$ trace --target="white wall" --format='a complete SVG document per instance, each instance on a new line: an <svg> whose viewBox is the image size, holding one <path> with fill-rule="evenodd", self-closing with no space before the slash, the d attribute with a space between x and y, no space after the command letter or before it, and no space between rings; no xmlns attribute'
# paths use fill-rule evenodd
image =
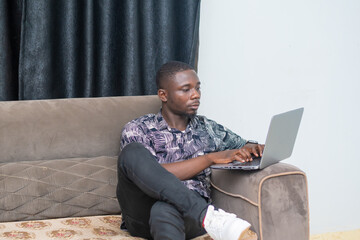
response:
<svg viewBox="0 0 360 240"><path fill-rule="evenodd" d="M359 142L360 126L360 97L358 93L360 89L360 1L356 0L223 0L203 0L201 4L200 34L199 76L202 83L202 105L199 112L223 124L246 138L264 141L271 115L302 106L305 110L293 155L287 162L298 166L307 173L309 184L311 234L356 229L360 228L360 169Z"/></svg>

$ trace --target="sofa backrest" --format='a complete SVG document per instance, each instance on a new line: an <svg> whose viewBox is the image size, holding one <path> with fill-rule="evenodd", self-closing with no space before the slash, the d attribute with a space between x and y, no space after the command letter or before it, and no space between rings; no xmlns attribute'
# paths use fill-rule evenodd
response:
<svg viewBox="0 0 360 240"><path fill-rule="evenodd" d="M147 113L157 113L160 108L160 101L157 96L138 96L134 97L115 97L93 98L0 102L0 222L44 219L66 217L117 214L121 212L116 196L117 174L117 156L119 152L121 130L128 121Z"/></svg>
<svg viewBox="0 0 360 240"><path fill-rule="evenodd" d="M82 157L115 156L119 154L120 136L122 128L128 121L147 113L155 113L159 111L160 107L160 100L155 96L137 96L69 99L43 100L17 101L0 102L0 163L23 161L32 161Z"/></svg>

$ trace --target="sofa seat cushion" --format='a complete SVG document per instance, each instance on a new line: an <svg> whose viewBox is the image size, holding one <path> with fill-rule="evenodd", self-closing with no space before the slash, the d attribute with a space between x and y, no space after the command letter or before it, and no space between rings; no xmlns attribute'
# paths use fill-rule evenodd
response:
<svg viewBox="0 0 360 240"><path fill-rule="evenodd" d="M120 208L116 196L117 174L117 157L101 156L102 157L84 158L76 158L52 160L29 161L6 163L0 163L0 222L32 220L84 216L103 215L120 214Z"/></svg>
<svg viewBox="0 0 360 240"><path fill-rule="evenodd" d="M39 239L43 240L50 239L58 239L56 240L65 239L88 240L110 240L114 239L118 240L123 239L141 239L143 238L131 237L128 231L120 230L121 219L121 215L108 215L106 216L76 217L77 218L64 218L44 220L0 223L0 239L4 240L25 239ZM196 240L209 240L211 239L207 234L196 238Z"/></svg>

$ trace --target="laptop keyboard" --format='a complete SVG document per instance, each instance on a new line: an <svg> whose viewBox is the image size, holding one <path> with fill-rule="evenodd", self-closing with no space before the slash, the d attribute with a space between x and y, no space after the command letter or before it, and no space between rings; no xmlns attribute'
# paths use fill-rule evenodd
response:
<svg viewBox="0 0 360 240"><path fill-rule="evenodd" d="M258 166L260 164L260 160L261 158L259 157L257 158L253 158L253 161L247 162L243 162L245 163L239 162L237 161L233 162L233 165L239 166L237 165L244 166Z"/></svg>

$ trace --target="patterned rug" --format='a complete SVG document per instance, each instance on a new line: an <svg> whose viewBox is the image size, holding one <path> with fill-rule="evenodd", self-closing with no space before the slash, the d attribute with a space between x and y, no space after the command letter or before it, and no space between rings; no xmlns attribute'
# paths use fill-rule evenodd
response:
<svg viewBox="0 0 360 240"><path fill-rule="evenodd" d="M360 229L357 229L357 230L342 232L329 233L313 235L310 238L310 240L360 240Z"/></svg>
<svg viewBox="0 0 360 240"><path fill-rule="evenodd" d="M121 216L110 216L98 216L90 217L68 218L34 221L16 222L0 223L0 240L23 240L34 239L45 240L49 239L56 240L70 239L77 240L114 240L112 239L120 240L125 239L130 240L143 239L141 238L131 237L128 232L120 230ZM196 238L196 240L210 240L211 238L207 234Z"/></svg>
<svg viewBox="0 0 360 240"><path fill-rule="evenodd" d="M141 240L142 238L131 237L128 232L120 230L121 219L121 215L112 215L108 216L81 217L77 218L66 218L46 220L36 221L14 222L0 223L0 240L27 240L31 239L48 240L61 240L65 239L70 240L121 240ZM311 236L309 240L360 240L360 229L352 231L320 234ZM211 240L211 238L207 235L203 235L193 240Z"/></svg>

